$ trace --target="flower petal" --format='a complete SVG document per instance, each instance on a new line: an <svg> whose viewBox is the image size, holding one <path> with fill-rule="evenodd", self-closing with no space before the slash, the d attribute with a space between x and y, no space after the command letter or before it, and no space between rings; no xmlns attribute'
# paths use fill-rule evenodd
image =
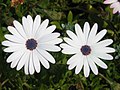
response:
<svg viewBox="0 0 120 90"><path fill-rule="evenodd" d="M96 57L98 57L105 60L112 60L114 58L109 54L104 53L100 53L96 55L98 56Z"/></svg>
<svg viewBox="0 0 120 90"><path fill-rule="evenodd" d="M47 42L55 39L60 36L60 33L51 33L53 34L49 34L44 36L40 38L39 37L39 41L38 39L39 43Z"/></svg>
<svg viewBox="0 0 120 90"><path fill-rule="evenodd" d="M51 68L50 67L49 63L40 53L38 48L38 51L37 56L40 56L38 57L42 65L47 69Z"/></svg>
<svg viewBox="0 0 120 90"><path fill-rule="evenodd" d="M90 26L88 22L85 22L83 30L83 32L85 36L85 40L87 43L88 39L88 38L90 30Z"/></svg>
<svg viewBox="0 0 120 90"><path fill-rule="evenodd" d="M14 46L21 45L23 44L16 43L9 41L5 40L7 41L3 41L2 44L2 45L7 46Z"/></svg>
<svg viewBox="0 0 120 90"><path fill-rule="evenodd" d="M59 45L61 46L59 47L63 48L62 53L67 54L75 54L81 51L80 50L79 48L75 48L67 44L63 43Z"/></svg>
<svg viewBox="0 0 120 90"><path fill-rule="evenodd" d="M30 53L29 64L29 72L32 76L34 74L35 70L33 63L33 52Z"/></svg>
<svg viewBox="0 0 120 90"><path fill-rule="evenodd" d="M43 44L39 45L39 47L40 49L49 51L53 52L57 52L61 50L61 48L55 45L47 44L49 45L45 44Z"/></svg>
<svg viewBox="0 0 120 90"><path fill-rule="evenodd" d="M28 24L27 22L28 26L28 29L30 33L28 34L31 36L33 36L32 29L33 31L33 20L31 16L29 15L27 16L27 20ZM26 27L27 27L27 26L26 25Z"/></svg>
<svg viewBox="0 0 120 90"><path fill-rule="evenodd" d="M28 60L30 56L30 52L28 51L26 51L23 55L19 61L19 62L17 66L17 70L19 70L25 65L27 58Z"/></svg>
<svg viewBox="0 0 120 90"><path fill-rule="evenodd" d="M39 58L37 57L39 57L37 53L38 53L35 49L33 52L33 64L36 71L38 74L40 71L40 65Z"/></svg>
<svg viewBox="0 0 120 90"><path fill-rule="evenodd" d="M89 76L90 70L87 59L86 57L84 60L84 69L83 67L84 71L84 76L87 77Z"/></svg>
<svg viewBox="0 0 120 90"><path fill-rule="evenodd" d="M24 54L24 50L20 50L18 51L13 53L8 57L6 61L8 62L6 63L9 63L15 60L19 60L22 56Z"/></svg>
<svg viewBox="0 0 120 90"><path fill-rule="evenodd" d="M50 34L56 29L56 26L54 25L52 25L48 27L45 31L45 35Z"/></svg>
<svg viewBox="0 0 120 90"><path fill-rule="evenodd" d="M82 70L83 64L83 59L84 59L83 55L79 55L79 59L80 58L77 65L75 70L75 74L77 74Z"/></svg>
<svg viewBox="0 0 120 90"><path fill-rule="evenodd" d="M105 4L109 4L117 2L117 0L105 0L104 3Z"/></svg>
<svg viewBox="0 0 120 90"><path fill-rule="evenodd" d="M68 30L67 31L68 36L74 41L76 42L80 42L79 41L77 37L72 31Z"/></svg>
<svg viewBox="0 0 120 90"><path fill-rule="evenodd" d="M24 71L27 76L29 73L29 59L27 59L25 64L24 67Z"/></svg>
<svg viewBox="0 0 120 90"><path fill-rule="evenodd" d="M40 40L39 44L52 44L52 45L61 43L63 40L60 38L55 38L55 39L44 42L41 42Z"/></svg>
<svg viewBox="0 0 120 90"><path fill-rule="evenodd" d="M93 39L95 38L97 32L98 26L98 25L99 24L95 23L92 28L89 35L87 44L90 45L91 45L95 42L94 41Z"/></svg>
<svg viewBox="0 0 120 90"><path fill-rule="evenodd" d="M10 41L18 43L25 43L25 40L21 40L21 39L16 37L16 36L8 34L5 34L5 38L9 40Z"/></svg>
<svg viewBox="0 0 120 90"><path fill-rule="evenodd" d="M45 33L44 29L45 31L48 25L49 21L48 19L47 19L43 21L38 29L36 33L35 38L38 39L44 35Z"/></svg>
<svg viewBox="0 0 120 90"><path fill-rule="evenodd" d="M79 40L79 41L83 46L85 43L85 37L79 24L75 24L75 31Z"/></svg>
<svg viewBox="0 0 120 90"><path fill-rule="evenodd" d="M102 68L107 69L107 65L101 60L98 58L94 56L91 57L94 62L95 63Z"/></svg>
<svg viewBox="0 0 120 90"><path fill-rule="evenodd" d="M107 40L103 40L97 43L96 43L94 47L97 47L95 46L100 47L104 47L109 45L113 43L113 40L111 39L105 39Z"/></svg>
<svg viewBox="0 0 120 90"><path fill-rule="evenodd" d="M98 70L97 67L89 55L87 58L88 59L88 63L93 73L96 75L98 74Z"/></svg>
<svg viewBox="0 0 120 90"><path fill-rule="evenodd" d="M10 32L15 36L19 38L23 41L25 40L22 36L22 34L21 36L19 32L18 34L18 32L14 27L10 26L9 25L7 29L10 31L8 32Z"/></svg>
<svg viewBox="0 0 120 90"><path fill-rule="evenodd" d="M95 38L95 43L102 39L107 32L107 30L103 29L105 30L100 31L95 37L94 40Z"/></svg>
<svg viewBox="0 0 120 90"><path fill-rule="evenodd" d="M17 65L19 61L22 56L23 55L20 56L17 58L14 57L14 59L11 64L10 66L11 68L15 68ZM23 54L23 53L22 52L22 54Z"/></svg>
<svg viewBox="0 0 120 90"><path fill-rule="evenodd" d="M41 16L39 15L38 14L35 18L33 25L33 35L35 35L38 30L41 23Z"/></svg>
<svg viewBox="0 0 120 90"><path fill-rule="evenodd" d="M81 56L82 58L81 54L76 54L72 56L67 62L67 64L71 64L79 60L80 58Z"/></svg>
<svg viewBox="0 0 120 90"><path fill-rule="evenodd" d="M13 23L19 34L22 36L26 39L27 39L27 37L22 25L17 21L15 20L14 19ZM26 25L26 27L27 27L27 26Z"/></svg>
<svg viewBox="0 0 120 90"><path fill-rule="evenodd" d="M79 48L77 47L80 47L79 43L72 40L70 38L64 37L64 41L71 46Z"/></svg>
<svg viewBox="0 0 120 90"><path fill-rule="evenodd" d="M38 48L39 49L39 53L46 59L50 62L54 64L55 62L55 60L52 55L47 52L48 51L42 50Z"/></svg>
<svg viewBox="0 0 120 90"><path fill-rule="evenodd" d="M24 46L19 44L19 45L14 46L10 46L10 47L4 49L4 52L13 52L18 51L22 49L25 49Z"/></svg>

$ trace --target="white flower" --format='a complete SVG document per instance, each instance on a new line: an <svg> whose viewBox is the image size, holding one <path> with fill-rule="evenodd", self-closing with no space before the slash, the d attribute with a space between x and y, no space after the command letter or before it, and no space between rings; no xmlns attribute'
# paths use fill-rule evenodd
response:
<svg viewBox="0 0 120 90"><path fill-rule="evenodd" d="M78 74L81 70L83 66L84 72L84 76L87 77L89 76L90 70L91 69L94 74L97 75L98 73L98 69L96 65L96 64L101 67L105 69L107 68L107 65L101 60L99 59L111 60L114 58L109 54L108 53L116 52L115 51L115 49L108 47L107 46L111 44L114 41L110 39L108 39L101 41L100 41L104 36L106 34L107 30L104 30L100 31L97 35L96 32L97 34L98 25L96 24L94 24L90 32L90 26L88 22L87 21L84 25L83 32L81 28L78 24L75 24L75 33L76 33L75 35L72 31L68 30L67 31L67 35L71 38L64 37L64 40L66 43L59 44L61 45L59 46L63 48L62 53L67 54L74 54L67 62L68 66L69 65L68 69L70 70L74 68L75 67L76 67L75 69L75 73Z"/></svg>
<svg viewBox="0 0 120 90"><path fill-rule="evenodd" d="M51 68L50 67L49 62L54 63L55 63L55 60L52 55L46 51L57 52L61 50L61 48L55 45L58 44L63 41L61 40L63 39L57 38L61 35L59 33L55 32L53 34L53 32L56 28L55 24L48 27L49 21L48 19L47 19L42 22L41 21L41 17L38 15L36 16L34 22L30 15L28 15L27 18L23 16L22 21L22 25L17 21L15 20L13 21L14 27L12 26L8 26L8 29L11 34L7 34L6 33L5 38L9 40L7 40L2 42L2 45L7 46L9 46L3 50L6 52L14 52L7 58L7 62L10 63L11 61L11 68L18 67L15 69L20 70L24 65L24 70L25 74L34 74L35 70L38 74L40 72L41 68L41 64L47 69Z"/></svg>
<svg viewBox="0 0 120 90"><path fill-rule="evenodd" d="M113 8L113 14L117 13L118 11L120 14L120 0L105 0L104 3L105 4L111 4L110 7L111 8Z"/></svg>

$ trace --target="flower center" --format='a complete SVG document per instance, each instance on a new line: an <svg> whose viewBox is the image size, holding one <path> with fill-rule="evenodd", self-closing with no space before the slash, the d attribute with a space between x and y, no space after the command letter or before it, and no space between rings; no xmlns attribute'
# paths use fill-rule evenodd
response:
<svg viewBox="0 0 120 90"><path fill-rule="evenodd" d="M91 49L90 46L86 45L85 45L81 47L81 50L82 54L87 56L88 55L91 53Z"/></svg>
<svg viewBox="0 0 120 90"><path fill-rule="evenodd" d="M33 39L28 39L26 42L26 48L30 50L32 50L36 49L37 45L37 41Z"/></svg>

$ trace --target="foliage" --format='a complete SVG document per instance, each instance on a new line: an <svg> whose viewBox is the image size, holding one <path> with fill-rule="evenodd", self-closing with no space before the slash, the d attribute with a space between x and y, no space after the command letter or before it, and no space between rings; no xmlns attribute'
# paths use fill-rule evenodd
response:
<svg viewBox="0 0 120 90"><path fill-rule="evenodd" d="M113 15L112 13L112 9L109 8L109 5L105 5L103 4L103 0L25 0L23 4L18 4L13 7L11 7L11 1L9 0L0 0L0 41L1 43L4 39L5 41L4 36L7 32L8 34L7 26L12 25L13 20L17 20L21 22L22 15L23 16L25 16L29 14L34 17L38 14L42 15L42 19L43 21L46 17L50 19L50 24L53 24L57 26L57 27L56 31L61 33L61 38L65 36L66 36L66 30L70 30L74 31L74 24L79 23L82 27L84 23L84 22L88 21L91 25L91 27L94 23L98 23L99 27L98 33L102 29L106 28L108 31L107 35L103 38L110 38L114 40L114 44L112 45L116 50L116 52L112 55L114 56L114 60L110 61L104 61L108 66L108 70L102 70L104 69L98 67L99 69L99 75L95 76L92 72L88 78L85 78L82 71L77 75L74 74L74 70L70 71L67 68L67 67L66 63L70 56L61 54L60 52L58 53L52 53L56 60L56 64L52 65L51 63L51 67L48 71L42 67L41 71L39 74L35 73L34 75L25 75L23 71L23 69L19 71L10 68L10 64L6 64L6 60L9 55L8 53L3 52L4 47L0 44L0 90L53 90L103 90L120 90L120 41L119 37L120 33L120 15L118 14Z"/></svg>

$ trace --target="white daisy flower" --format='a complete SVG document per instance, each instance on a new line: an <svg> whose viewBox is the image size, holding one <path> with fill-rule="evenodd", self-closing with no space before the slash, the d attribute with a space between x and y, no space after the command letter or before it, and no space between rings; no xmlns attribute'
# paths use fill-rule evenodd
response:
<svg viewBox="0 0 120 90"><path fill-rule="evenodd" d="M116 52L115 51L115 49L108 47L107 46L111 44L113 41L112 39L108 39L101 41L100 41L104 36L106 34L107 30L103 30L101 31L97 34L96 35L98 27L97 23L93 25L92 29L91 30L90 32L90 26L88 22L87 21L84 25L83 32L80 26L78 25L80 24L75 24L75 33L76 33L75 35L72 31L68 30L67 31L67 35L71 38L65 37L64 36L64 40L66 43L59 44L61 45L59 46L63 48L62 53L67 54L74 54L67 62L68 66L69 65L68 69L70 70L74 68L75 67L76 67L75 70L75 74L78 74L81 70L83 66L84 72L84 76L87 77L89 76L90 70L91 69L94 74L97 75L98 73L98 69L96 65L96 64L101 67L105 69L107 68L107 65L100 59L111 60L114 58L109 54L108 53Z"/></svg>
<svg viewBox="0 0 120 90"><path fill-rule="evenodd" d="M59 33L55 32L53 34L53 32L56 28L55 24L48 27L49 21L48 19L47 19L42 22L41 23L41 19L40 15L38 15L36 16L34 22L30 15L28 15L27 18L23 16L22 20L22 24L15 20L13 21L14 27L12 26L8 26L8 29L11 34L6 34L5 37L7 40L2 42L2 45L7 46L9 46L3 50L6 52L10 52L8 53L14 52L7 58L7 62L10 63L11 61L11 68L18 67L15 69L20 70L24 65L24 70L25 74L34 74L35 70L38 74L40 72L41 68L41 64L47 69L51 68L50 67L49 62L53 63L54 65L55 61L55 60L51 54L46 51L57 52L61 50L61 48L56 45L62 42L62 39L58 38L60 35Z"/></svg>
<svg viewBox="0 0 120 90"><path fill-rule="evenodd" d="M120 0L105 0L104 3L105 4L111 4L110 7L111 8L113 8L113 14L117 13L118 11L120 14Z"/></svg>

